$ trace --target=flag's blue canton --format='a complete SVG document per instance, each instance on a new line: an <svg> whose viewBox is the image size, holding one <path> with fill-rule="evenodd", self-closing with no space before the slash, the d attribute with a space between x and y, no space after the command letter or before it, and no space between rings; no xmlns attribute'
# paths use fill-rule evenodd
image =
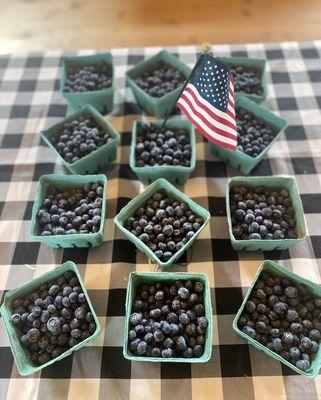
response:
<svg viewBox="0 0 321 400"><path fill-rule="evenodd" d="M228 104L230 77L230 68L217 60L209 54L206 54L202 56L199 64L189 80L190 83L194 85L200 95L214 107L222 111L226 111Z"/></svg>

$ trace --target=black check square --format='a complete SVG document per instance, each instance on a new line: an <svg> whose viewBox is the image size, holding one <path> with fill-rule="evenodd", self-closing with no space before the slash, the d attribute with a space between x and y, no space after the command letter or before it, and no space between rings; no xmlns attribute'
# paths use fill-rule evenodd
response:
<svg viewBox="0 0 321 400"><path fill-rule="evenodd" d="M107 315L110 316L124 316L125 314L125 305L126 293L126 289L110 289L109 292L108 298L108 302Z"/></svg>
<svg viewBox="0 0 321 400"><path fill-rule="evenodd" d="M122 347L108 347L104 346L102 353L101 367L100 378L103 379L131 379L131 362L123 357L122 351Z"/></svg>
<svg viewBox="0 0 321 400"><path fill-rule="evenodd" d="M320 57L318 51L317 52L316 48L302 48L301 51L302 57L306 59L318 59Z"/></svg>
<svg viewBox="0 0 321 400"><path fill-rule="evenodd" d="M238 254L232 247L230 240L224 239L213 239L211 240L212 244L212 248L213 260L216 261L226 261L230 260L231 261L238 260Z"/></svg>
<svg viewBox="0 0 321 400"><path fill-rule="evenodd" d="M297 158L291 158L293 169L296 175L307 174L317 174L313 158L309 157L301 157Z"/></svg>
<svg viewBox="0 0 321 400"><path fill-rule="evenodd" d="M226 199L222 197L209 197L208 202L208 211L210 212L211 216L226 216Z"/></svg>
<svg viewBox="0 0 321 400"><path fill-rule="evenodd" d="M21 118L27 118L29 114L30 110L30 105L13 105L11 109L10 118L10 119Z"/></svg>
<svg viewBox="0 0 321 400"><path fill-rule="evenodd" d="M36 164L34 172L33 181L38 181L42 175L55 173L54 172L55 164L53 163L40 163Z"/></svg>
<svg viewBox="0 0 321 400"><path fill-rule="evenodd" d="M47 115L49 116L47 117L65 117L67 113L67 105L57 104L51 104L49 107Z"/></svg>
<svg viewBox="0 0 321 400"><path fill-rule="evenodd" d="M290 82L290 77L288 73L286 72L271 72L271 77L274 84L289 84Z"/></svg>
<svg viewBox="0 0 321 400"><path fill-rule="evenodd" d="M296 125L291 125L293 126L288 126L285 131L285 135L287 140L291 141L292 140L306 140L307 138L305 131L304 126Z"/></svg>
<svg viewBox="0 0 321 400"><path fill-rule="evenodd" d="M13 357L10 347L0 347L0 361L1 359L0 366L0 379L9 379L11 376L13 365L14 360Z"/></svg>
<svg viewBox="0 0 321 400"><path fill-rule="evenodd" d="M310 193L308 194L301 194L301 198L303 206L304 211L306 214L309 213L313 213L318 214L316 213L321 213L321 194L319 193Z"/></svg>
<svg viewBox="0 0 321 400"><path fill-rule="evenodd" d="M309 70L308 73L309 77L311 82L321 82L321 70Z"/></svg>
<svg viewBox="0 0 321 400"><path fill-rule="evenodd" d="M73 260L76 265L81 264L86 264L87 262L89 248L85 247L87 248L70 248L64 249L63 256L63 261L61 262L65 262L69 260Z"/></svg>
<svg viewBox="0 0 321 400"><path fill-rule="evenodd" d="M54 363L48 367L42 370L41 377L45 379L70 379L71 377L72 368L73 360L73 354L72 354L67 357L61 360Z"/></svg>
<svg viewBox="0 0 321 400"><path fill-rule="evenodd" d="M15 247L14 256L13 254L12 264L16 265L33 264L31 265L36 264L39 251L40 243L36 242L17 242Z"/></svg>
<svg viewBox="0 0 321 400"><path fill-rule="evenodd" d="M23 136L22 134L15 134L9 133L4 135L2 142L0 147L8 149L19 149Z"/></svg>
<svg viewBox="0 0 321 400"><path fill-rule="evenodd" d="M37 84L37 81L35 80L23 80L19 82L18 91L21 92L34 92Z"/></svg>
<svg viewBox="0 0 321 400"><path fill-rule="evenodd" d="M192 376L191 371L191 364L185 363L162 363L161 366L161 379L191 379Z"/></svg>
<svg viewBox="0 0 321 400"><path fill-rule="evenodd" d="M43 61L43 57L41 57L31 56L27 58L25 65L26 68L37 68L41 67Z"/></svg>
<svg viewBox="0 0 321 400"><path fill-rule="evenodd" d="M267 50L265 51L267 59L269 60L282 59L284 58L284 55L282 50L280 49L275 49L271 50Z"/></svg>
<svg viewBox="0 0 321 400"><path fill-rule="evenodd" d="M222 377L231 377L248 376L252 376L249 348L247 344L241 345L235 344L233 345L220 345L220 353L221 369Z"/></svg>
<svg viewBox="0 0 321 400"><path fill-rule="evenodd" d="M295 98L291 97L287 97L289 98L278 98L277 101L279 110L282 111L293 110L297 110L298 108L297 102L296 102Z"/></svg>
<svg viewBox="0 0 321 400"><path fill-rule="evenodd" d="M216 308L217 314L221 315L230 314L236 314L242 303L243 299L242 289L239 287L226 287L222 288L215 288Z"/></svg>
<svg viewBox="0 0 321 400"><path fill-rule="evenodd" d="M135 65L141 62L145 59L143 55L133 55L129 54L127 59L128 65Z"/></svg>
<svg viewBox="0 0 321 400"><path fill-rule="evenodd" d="M122 262L135 264L136 262L136 247L130 241L122 239L115 239L114 242L112 258L112 263Z"/></svg>
<svg viewBox="0 0 321 400"><path fill-rule="evenodd" d="M10 182L14 166L12 165L1 165L0 170L0 182Z"/></svg>

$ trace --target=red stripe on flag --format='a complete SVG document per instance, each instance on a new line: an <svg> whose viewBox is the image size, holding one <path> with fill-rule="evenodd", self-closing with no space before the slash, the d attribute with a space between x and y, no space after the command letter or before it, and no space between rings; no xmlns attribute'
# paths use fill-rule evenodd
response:
<svg viewBox="0 0 321 400"><path fill-rule="evenodd" d="M188 97L183 93L181 97L189 106L194 114L201 119L204 124L205 125L219 135L223 136L232 140L233 140L237 141L236 136L236 134L234 135L228 132L223 130L217 126L209 122L206 118L206 113L207 113L202 106L202 103L197 104L203 109L204 113L205 114L202 114L198 111L197 111L192 103ZM220 118L219 122L224 125L228 125L224 119ZM235 130L235 127L231 127L231 128ZM214 115L215 116L211 118L218 117ZM195 100L195 97L192 98Z"/></svg>
<svg viewBox="0 0 321 400"><path fill-rule="evenodd" d="M219 122L229 127L234 130L236 130L236 126L231 123L231 122L224 118L219 116L209 109L209 107L204 104L205 103L200 102L193 91L193 90L188 87L187 86L181 96L181 97L185 96L185 101L187 101L187 99L185 95L184 94L185 91L189 93L193 98L196 104L206 112L210 117ZM235 119L234 115L230 115L231 117Z"/></svg>
<svg viewBox="0 0 321 400"><path fill-rule="evenodd" d="M234 150L236 149L237 141L235 137L233 137L235 140L235 144L234 146L224 141L224 136L220 135L222 136L222 140L220 140L208 134L200 124L194 119L193 114L189 114L191 113L186 109L184 105L182 105L178 100L177 105L187 116L191 121L207 139L212 142L216 143L221 147L228 148L226 149ZM203 123L203 118L202 121ZM215 131L216 133L216 128Z"/></svg>

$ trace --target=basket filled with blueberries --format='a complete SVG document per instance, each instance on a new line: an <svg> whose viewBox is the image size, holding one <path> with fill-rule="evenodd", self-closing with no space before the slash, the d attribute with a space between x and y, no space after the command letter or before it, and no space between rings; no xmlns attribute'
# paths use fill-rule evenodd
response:
<svg viewBox="0 0 321 400"><path fill-rule="evenodd" d="M176 362L207 362L211 356L212 346L212 312L209 281L205 274L180 273L131 273L127 289L126 306L125 331L123 352L125 357L131 360L161 362L165 361Z"/></svg>
<svg viewBox="0 0 321 400"><path fill-rule="evenodd" d="M285 249L294 244L304 239L306 235L306 227L302 204L295 180L289 177L279 177L275 178L259 177L236 177L230 179L227 187L226 200L226 206L230 237L233 248L237 250L245 250L256 251L260 250L267 251Z"/></svg>
<svg viewBox="0 0 321 400"><path fill-rule="evenodd" d="M299 373L313 378L318 374L321 364L321 354L319 350L321 338L321 325L320 321L321 311L321 290L320 286L297 275L282 266L268 260L262 264L252 282L241 306L233 322L233 327L236 332L257 348Z"/></svg>
<svg viewBox="0 0 321 400"><path fill-rule="evenodd" d="M114 82L113 59L111 53L103 53L99 54L85 56L65 57L62 60L62 69L60 85L61 92L74 111L83 106L89 104L100 112L104 114L111 112L113 108L114 96Z"/></svg>
<svg viewBox="0 0 321 400"><path fill-rule="evenodd" d="M43 175L40 179L32 212L32 221L30 230L32 239L46 243L50 247L68 248L69 247L94 247L98 246L102 243L105 221L106 197L106 176L102 174L98 175L71 176L56 174Z"/></svg>
<svg viewBox="0 0 321 400"><path fill-rule="evenodd" d="M236 93L244 95L254 102L259 103L266 99L268 93L267 86L267 80L265 66L265 61L266 60L240 57L230 57L232 58L224 57L222 58L218 57L219 60L230 67L234 80L234 87Z"/></svg>
<svg viewBox="0 0 321 400"><path fill-rule="evenodd" d="M55 153L60 159L65 167L74 174L85 174L96 173L105 168L113 161L115 160L117 147L120 141L120 135L109 122L105 120L101 114L90 105L86 105L69 117L42 132L42 137L46 143Z"/></svg>
<svg viewBox="0 0 321 400"><path fill-rule="evenodd" d="M6 293L1 308L2 319L6 328L18 370L21 375L28 375L50 365L55 362L64 358L85 345L99 335L100 329L99 322L91 303L77 268L73 262L69 261L59 267L44 274L40 277Z"/></svg>
<svg viewBox="0 0 321 400"><path fill-rule="evenodd" d="M259 162L264 158L275 142L285 130L287 123L284 119L276 115L242 95L236 95L235 99L236 115L237 141L237 150L235 151L223 148L218 146L214 143L210 143L211 152L231 166L247 176Z"/></svg>
<svg viewBox="0 0 321 400"><path fill-rule="evenodd" d="M149 259L162 268L169 268L192 244L209 221L210 215L208 211L194 202L164 179L160 178L151 185L143 192L127 204L114 219L116 225L137 248L147 255Z"/></svg>
<svg viewBox="0 0 321 400"><path fill-rule="evenodd" d="M154 56L137 64L127 72L126 77L127 84L130 86L138 102L146 112L159 118L163 118L176 101L180 91L182 88L191 71L189 67L183 63L174 55L166 51L162 51Z"/></svg>
<svg viewBox="0 0 321 400"><path fill-rule="evenodd" d="M185 184L195 167L196 153L195 134L193 125L187 121L170 119L163 128L163 121L145 122L135 121L133 126L130 159L130 167L137 175L140 181L146 184L152 183L159 178L164 178L174 184Z"/></svg>

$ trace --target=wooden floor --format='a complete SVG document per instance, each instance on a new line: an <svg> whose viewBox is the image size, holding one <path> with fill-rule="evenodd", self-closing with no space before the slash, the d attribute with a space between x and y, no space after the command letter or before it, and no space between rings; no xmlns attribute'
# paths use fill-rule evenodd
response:
<svg viewBox="0 0 321 400"><path fill-rule="evenodd" d="M296 40L303 41L321 38L321 0L315 0L146 0L0 0L0 52L20 50L39 50L57 48L82 48L123 47L188 44L198 44L206 41L214 44L225 43L245 43Z"/></svg>

